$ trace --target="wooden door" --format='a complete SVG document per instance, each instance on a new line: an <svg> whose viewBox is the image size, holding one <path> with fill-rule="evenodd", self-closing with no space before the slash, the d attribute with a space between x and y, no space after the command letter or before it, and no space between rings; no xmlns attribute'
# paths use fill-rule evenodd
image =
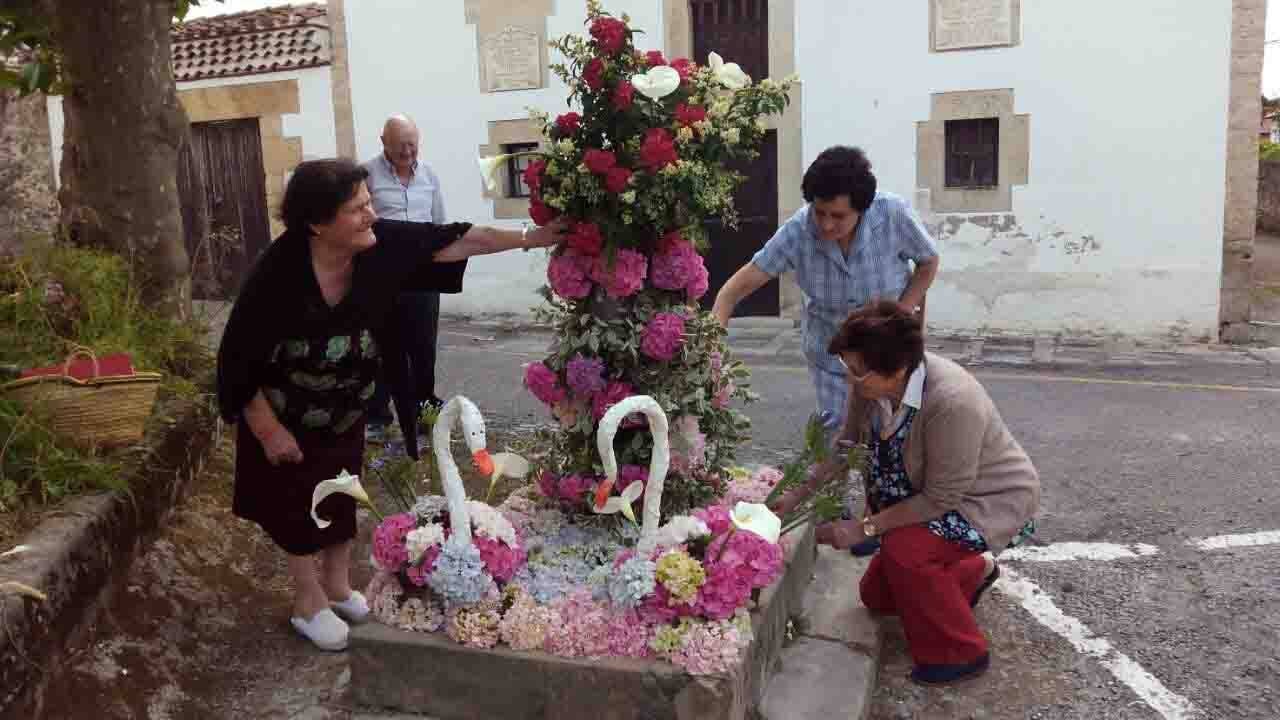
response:
<svg viewBox="0 0 1280 720"><path fill-rule="evenodd" d="M778 223L777 162L777 131L769 131L760 149L760 155L755 161L735 163L732 168L746 177L735 196L735 204L740 216L738 229L725 228L718 220L707 223L711 245L707 260L711 288L703 300L703 305L709 308L721 286L764 245L776 230ZM768 76L768 0L690 0L694 57L698 63L706 63L709 52L717 52L728 62L737 62L755 82ZM741 302L735 310L735 316L777 316L780 312L780 292L776 279Z"/></svg>
<svg viewBox="0 0 1280 720"><path fill-rule="evenodd" d="M192 295L196 300L232 300L253 263L271 242L259 125L257 118L192 124L191 145L180 154L179 191L182 203L187 249L192 265ZM204 231L202 218L208 218L208 232Z"/></svg>

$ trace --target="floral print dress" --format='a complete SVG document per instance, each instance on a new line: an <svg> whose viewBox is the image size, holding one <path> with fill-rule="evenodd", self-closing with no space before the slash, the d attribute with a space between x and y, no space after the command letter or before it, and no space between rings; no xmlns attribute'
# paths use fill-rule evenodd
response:
<svg viewBox="0 0 1280 720"><path fill-rule="evenodd" d="M321 432L341 435L354 426L364 413L364 405L375 390L374 379L379 356L377 346L368 329L354 329L348 332L288 339L277 344L272 354L264 393L280 421L287 427L307 433Z"/></svg>

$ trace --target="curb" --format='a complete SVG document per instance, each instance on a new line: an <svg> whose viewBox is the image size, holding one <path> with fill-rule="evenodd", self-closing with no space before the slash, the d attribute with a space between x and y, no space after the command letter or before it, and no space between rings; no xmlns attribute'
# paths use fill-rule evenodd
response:
<svg viewBox="0 0 1280 720"><path fill-rule="evenodd" d="M812 582L806 590L795 640L783 650L780 667L771 680L760 709L760 715L767 720L822 720L835 717L861 720L868 715L879 678L881 650L883 639L880 624L861 603L857 584L869 562L869 558L855 558L847 552L819 545L816 551Z"/></svg>
<svg viewBox="0 0 1280 720"><path fill-rule="evenodd" d="M39 718L49 672L61 664L62 658L85 642L101 606L118 582L124 579L133 560L143 551L181 500L217 443L220 429L209 406L196 402L177 401L175 416L147 434L155 443L153 451L136 467L125 471L132 473L129 491L90 494L71 501L21 539L29 549L0 560L0 577L37 588L47 595L45 603L15 595L0 595L0 624L5 630L0 642L0 718Z"/></svg>

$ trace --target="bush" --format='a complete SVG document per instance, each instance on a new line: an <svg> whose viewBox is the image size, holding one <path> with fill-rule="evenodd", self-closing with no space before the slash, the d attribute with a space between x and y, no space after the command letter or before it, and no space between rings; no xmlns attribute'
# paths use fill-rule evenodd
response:
<svg viewBox="0 0 1280 720"><path fill-rule="evenodd" d="M198 391L193 380L212 369L212 354L203 341L208 329L196 320L167 318L144 306L130 280L127 265L120 257L106 252L58 246L39 247L21 256L0 259L0 364L13 370L61 362L75 346L86 346L97 354L129 353L137 370L163 372L168 392L190 395ZM119 462L82 452L55 437L37 417L0 395L0 511L22 502L47 503L86 489L118 488L122 482Z"/></svg>

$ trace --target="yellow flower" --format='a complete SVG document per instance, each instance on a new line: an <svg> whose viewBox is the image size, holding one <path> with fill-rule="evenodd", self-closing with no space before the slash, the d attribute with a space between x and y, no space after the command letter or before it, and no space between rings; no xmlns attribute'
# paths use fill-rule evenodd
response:
<svg viewBox="0 0 1280 720"><path fill-rule="evenodd" d="M688 143L694 140L694 133L692 128L686 126L680 128L677 132L677 141L683 143Z"/></svg>
<svg viewBox="0 0 1280 720"><path fill-rule="evenodd" d="M667 590L673 601L689 605L697 597L697 592L706 580L705 571L701 564L686 552L681 550L671 550L660 557L656 564L655 577Z"/></svg>

